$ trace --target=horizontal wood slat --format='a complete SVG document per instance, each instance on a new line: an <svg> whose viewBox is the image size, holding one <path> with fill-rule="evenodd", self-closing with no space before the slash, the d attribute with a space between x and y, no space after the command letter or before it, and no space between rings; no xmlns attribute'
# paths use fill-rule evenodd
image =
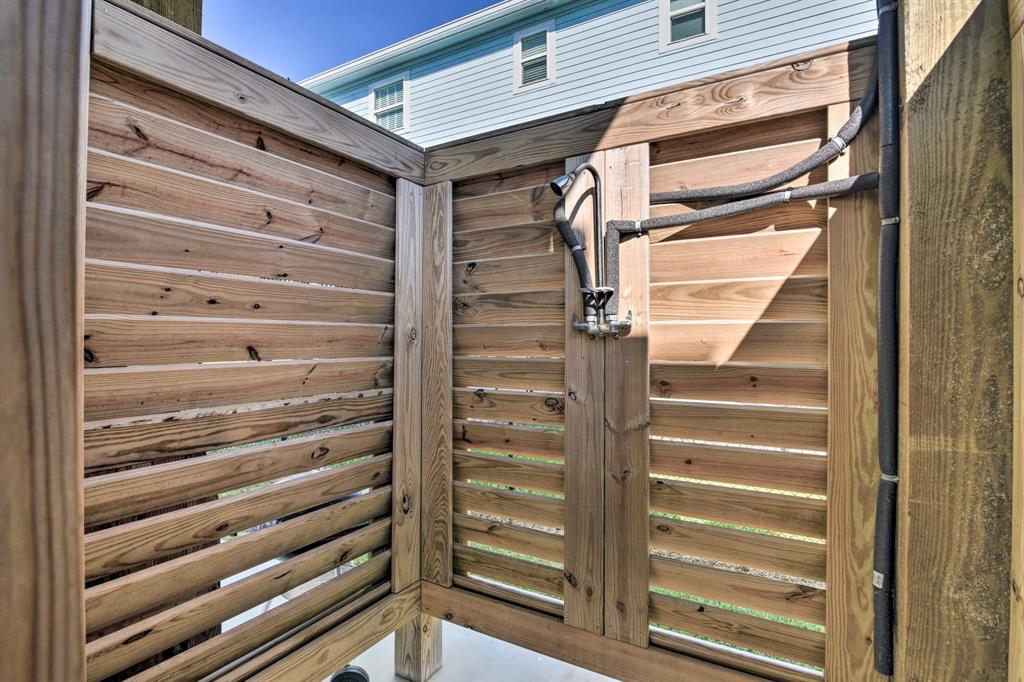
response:
<svg viewBox="0 0 1024 682"><path fill-rule="evenodd" d="M511 487L559 493L565 493L564 469L562 465L531 461L504 456L487 455L455 451L453 456L454 476L459 479L481 481L506 485Z"/></svg>
<svg viewBox="0 0 1024 682"><path fill-rule="evenodd" d="M729 363L796 364L825 367L827 363L827 326L825 322L782 321L778 322L698 322L690 323L668 322L655 322L650 325L650 352L652 361Z"/></svg>
<svg viewBox="0 0 1024 682"><path fill-rule="evenodd" d="M307 397L242 404L228 404L214 408L190 409L119 420L89 422L85 433L86 455L86 468L117 466L140 462L153 462L176 456L201 453L210 449L241 444L318 429L390 417L392 413L392 395L389 389L341 394L321 394ZM253 372L231 372L230 368L221 375L211 374L205 378L213 381L220 375L227 382L226 391L238 391L251 376L256 389L263 387L262 381L273 382L275 371L259 377ZM282 378L295 376L284 372Z"/></svg>
<svg viewBox="0 0 1024 682"><path fill-rule="evenodd" d="M561 564L564 558L564 536L526 527L464 514L453 515L454 541L462 544L477 543L532 556Z"/></svg>
<svg viewBox="0 0 1024 682"><path fill-rule="evenodd" d="M455 325L453 329L453 352L458 355L489 356L542 357L563 357L565 353L565 332L562 324L534 325Z"/></svg>
<svg viewBox="0 0 1024 682"><path fill-rule="evenodd" d="M296 438L270 445L248 448L89 478L85 482L85 520L87 525L140 514L219 493L322 467L339 464L361 456L374 455L390 451L392 443L392 422L384 422L330 433Z"/></svg>
<svg viewBox="0 0 1024 682"><path fill-rule="evenodd" d="M485 451L493 451L521 455L542 457L561 460L564 456L564 432L556 430L456 420L453 424L453 447L464 450Z"/></svg>
<svg viewBox="0 0 1024 682"><path fill-rule="evenodd" d="M414 585L398 593L394 593L338 624L249 678L250 682L278 682L282 680L319 680L327 677L337 670L339 662L351 660L375 644L411 621L420 613L420 585Z"/></svg>
<svg viewBox="0 0 1024 682"><path fill-rule="evenodd" d="M243 664L232 668L222 680L233 679L258 661L271 662L282 657L281 650L295 649L295 640L320 627L325 630L370 606L390 592L390 585L386 582L391 555L389 550L383 550L364 563L273 608L208 639L137 675L133 682L181 682L199 679L245 657ZM283 640L265 649L259 648L283 635ZM289 635L290 631L307 623L315 617L314 622ZM258 648L260 653L252 657L246 655Z"/></svg>
<svg viewBox="0 0 1024 682"><path fill-rule="evenodd" d="M453 578L453 585L469 592L489 598L495 603L502 603L521 607L553 616L561 621L564 614L564 608L562 600L551 596L503 585L485 578L479 578L455 574Z"/></svg>
<svg viewBox="0 0 1024 682"><path fill-rule="evenodd" d="M511 293L544 290L561 289L564 285L564 255L557 251L546 255L500 258L453 263L453 294L482 293Z"/></svg>
<svg viewBox="0 0 1024 682"><path fill-rule="evenodd" d="M650 520L650 544L656 549L686 556L723 562L730 564L777 573L803 579L824 582L826 578L825 558L827 549L824 544L815 543L767 534L754 533L708 524L678 521L653 515Z"/></svg>
<svg viewBox="0 0 1024 682"><path fill-rule="evenodd" d="M182 92L143 78L115 66L93 59L90 72L90 92L111 99L116 100L237 142L246 147L256 149L270 156L281 157L351 181L391 196L395 195L395 179L389 175L356 162L337 153L297 138L270 126L187 95Z"/></svg>
<svg viewBox="0 0 1024 682"><path fill-rule="evenodd" d="M668 400L657 398L650 401L652 436L732 443L763 447L776 447L825 451L827 444L827 412L821 409L772 406L745 405Z"/></svg>
<svg viewBox="0 0 1024 682"><path fill-rule="evenodd" d="M454 261L461 262L482 259L550 254L559 251L563 248L563 243L552 221L522 225L517 225L459 232L454 233L452 244Z"/></svg>
<svg viewBox="0 0 1024 682"><path fill-rule="evenodd" d="M752 490L656 478L652 478L650 492L651 509L658 512L696 518L818 538L824 538L826 526L826 505L824 499L770 493Z"/></svg>
<svg viewBox="0 0 1024 682"><path fill-rule="evenodd" d="M426 176L429 182L445 179L453 180L566 158L578 154L667 138L820 108L829 104L856 99L870 77L873 49L867 47L849 52L839 52L804 61L808 68L796 71L790 62L800 57L787 58L783 64L762 65L736 73L721 74L714 82L699 81L633 97L626 101L589 111L563 115L556 120L520 130L498 131L478 138L433 149L426 156Z"/></svg>
<svg viewBox="0 0 1024 682"><path fill-rule="evenodd" d="M651 165L657 165L691 159L776 146L803 140L816 140L819 146L827 137L825 112L819 109L791 115L773 118L771 126L758 121L722 129L713 129L654 142L650 146Z"/></svg>
<svg viewBox="0 0 1024 682"><path fill-rule="evenodd" d="M682 680L700 680L704 682L737 682L761 679L689 656L676 655L655 647L645 649L566 625L561 619L533 610L503 603L489 596L481 596L463 589L445 588L426 582L422 586L423 609L425 613L518 646L607 675L629 680L643 680L647 682L678 682Z"/></svg>
<svg viewBox="0 0 1024 682"><path fill-rule="evenodd" d="M666 283L653 285L650 289L650 304L652 320L754 320L767 321L790 320L824 320L827 310L827 279L817 277L755 278L753 279ZM700 273L679 273L684 277Z"/></svg>
<svg viewBox="0 0 1024 682"><path fill-rule="evenodd" d="M678 599L657 593L650 593L650 614L651 622L715 640L721 641L772 656L784 658L819 667L824 667L825 647L825 633L797 627L716 607Z"/></svg>
<svg viewBox="0 0 1024 682"><path fill-rule="evenodd" d="M453 568L457 573L475 575L561 598L564 591L564 577L561 569L473 547L453 545Z"/></svg>
<svg viewBox="0 0 1024 682"><path fill-rule="evenodd" d="M123 424L155 422L167 419L165 413L183 409L193 410L196 416L213 415L215 410L197 411L203 408L222 407L225 412L237 407L240 401L269 401L329 394L345 394L346 398L357 399L391 395L391 388L370 389L362 393L349 393L350 388L366 388L366 376L371 373L382 386L390 384L390 360L335 359L310 361L240 362L236 363L98 368L89 368L85 374L85 420L119 420ZM137 418L147 415L161 415L147 419Z"/></svg>
<svg viewBox="0 0 1024 682"><path fill-rule="evenodd" d="M823 201L798 201L707 221L656 230L650 233L652 244L697 241L710 238L780 235L788 231L801 231L810 229L823 230L828 224L827 202ZM674 204L650 206L651 217L673 216L701 208L701 204L695 204L691 207ZM728 274L715 274L712 278L723 278L732 276ZM747 268L746 272L754 272L757 268ZM682 276L677 273L676 278Z"/></svg>
<svg viewBox="0 0 1024 682"><path fill-rule="evenodd" d="M544 358L487 358L455 356L453 360L453 385L457 387L530 390L554 392L562 392L564 388L564 363L562 359Z"/></svg>
<svg viewBox="0 0 1024 682"><path fill-rule="evenodd" d="M141 564L170 555L200 544L220 541L222 537L318 504L333 501L367 487L390 483L392 458L389 454L288 480L260 489L147 518L87 534L85 541L85 572L87 578L136 567Z"/></svg>
<svg viewBox="0 0 1024 682"><path fill-rule="evenodd" d="M807 586L778 581L755 575L720 569L652 556L650 565L651 585L660 588L788 617L818 625L824 625L825 607L825 590Z"/></svg>
<svg viewBox="0 0 1024 682"><path fill-rule="evenodd" d="M94 11L92 46L94 57L147 76L174 89L274 127L286 130L304 140L358 160L379 170L401 177L422 178L423 153L418 147L395 136L212 43L166 22L158 26L108 2L99 2ZM224 83L232 83L231 89L223 87Z"/></svg>
<svg viewBox="0 0 1024 682"><path fill-rule="evenodd" d="M454 481L453 486L453 510L460 513L477 512L491 516L503 517L526 523L539 525L549 528L564 529L564 502L559 499Z"/></svg>
<svg viewBox="0 0 1024 682"><path fill-rule="evenodd" d="M213 544L198 551L166 561L88 588L85 593L87 630L91 632L102 629L163 604L194 593L204 587L269 560L299 549L337 533L388 514L391 500L391 486L385 486L326 507L306 513L252 533L248 533L229 542Z"/></svg>
<svg viewBox="0 0 1024 682"><path fill-rule="evenodd" d="M812 138L781 143L773 146L746 149L676 161L659 163L651 166L651 191L657 193L690 190L749 182L770 176L795 164L815 152L821 146L821 140ZM820 182L824 180L824 168L816 168L810 173L787 183L785 187L798 187L807 185L811 181Z"/></svg>
<svg viewBox="0 0 1024 682"><path fill-rule="evenodd" d="M285 280L387 292L394 291L394 263L389 260L317 244L111 206L89 202L86 211L86 255L91 258L252 276L272 280Z"/></svg>
<svg viewBox="0 0 1024 682"><path fill-rule="evenodd" d="M86 198L91 201L141 210L353 250L359 253L393 259L395 236L393 228L317 209L304 204L274 197L251 190L92 149L88 154Z"/></svg>
<svg viewBox="0 0 1024 682"><path fill-rule="evenodd" d="M564 173L564 160L560 159L554 162L530 167L518 167L511 171L506 169L496 173L467 178L453 183L453 199L460 199L540 186L544 186L552 180Z"/></svg>
<svg viewBox="0 0 1024 682"><path fill-rule="evenodd" d="M226 318L159 317L120 315L87 315L85 321L86 367L109 367L152 364L162 365L176 363L285 360L322 358L367 358L367 372L361 385L352 385L350 389L384 387L380 371L383 366L390 367L390 359L380 359L393 353L393 326L340 323L309 323L255 320L237 321Z"/></svg>
<svg viewBox="0 0 1024 682"><path fill-rule="evenodd" d="M825 495L827 458L822 454L813 454L780 450L768 450L749 447L736 447L652 439L650 443L650 469L653 474L786 490Z"/></svg>
<svg viewBox="0 0 1024 682"><path fill-rule="evenodd" d="M254 190L367 221L393 227L395 216L394 193L385 193L261 150L125 103L94 94L89 100L89 144L95 148Z"/></svg>
<svg viewBox="0 0 1024 682"><path fill-rule="evenodd" d="M817 407L827 407L828 372L826 368L817 366L777 365L730 363L723 364L654 362L651 366L651 397Z"/></svg>
<svg viewBox="0 0 1024 682"><path fill-rule="evenodd" d="M205 594L167 609L86 644L88 680L101 680L118 671L156 654L180 641L219 624L227 619L304 583L350 560L387 545L390 537L391 521L386 519L298 555Z"/></svg>
<svg viewBox="0 0 1024 682"><path fill-rule="evenodd" d="M496 294L465 294L457 296L452 300L453 320L454 324L516 324L520 323L553 324L561 323L564 318L564 290L557 290Z"/></svg>
<svg viewBox="0 0 1024 682"><path fill-rule="evenodd" d="M478 419L560 426L564 424L565 402L563 393L549 392L520 392L504 390L495 390L454 388L453 393L453 405L455 419Z"/></svg>
<svg viewBox="0 0 1024 682"><path fill-rule="evenodd" d="M348 323L393 323L394 294L286 282L274 282L243 277L153 266L135 265L86 259L86 313L164 316L214 316L240 319L310 321Z"/></svg>
<svg viewBox="0 0 1024 682"><path fill-rule="evenodd" d="M555 204L558 198L546 183L531 186L469 197L461 197L453 200L453 224L455 233L471 230L521 225L551 221ZM559 175L554 174L551 180Z"/></svg>
<svg viewBox="0 0 1024 682"><path fill-rule="evenodd" d="M650 251L652 284L699 278L704 280L755 277L827 276L827 242L824 230L814 228L754 234L653 243Z"/></svg>

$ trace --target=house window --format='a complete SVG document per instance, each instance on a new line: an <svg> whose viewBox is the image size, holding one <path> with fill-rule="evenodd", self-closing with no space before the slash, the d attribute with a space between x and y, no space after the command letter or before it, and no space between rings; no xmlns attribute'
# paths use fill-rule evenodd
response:
<svg viewBox="0 0 1024 682"><path fill-rule="evenodd" d="M663 51L691 45L714 38L717 32L715 5L717 0L661 0L660 23L660 44Z"/></svg>
<svg viewBox="0 0 1024 682"><path fill-rule="evenodd" d="M371 86L369 106L373 120L383 128L393 131L402 131L408 127L407 89L408 81L408 75L404 74L381 81Z"/></svg>
<svg viewBox="0 0 1024 682"><path fill-rule="evenodd" d="M554 82L554 26L552 22L541 26L536 26L517 32L514 36L514 91L531 89Z"/></svg>

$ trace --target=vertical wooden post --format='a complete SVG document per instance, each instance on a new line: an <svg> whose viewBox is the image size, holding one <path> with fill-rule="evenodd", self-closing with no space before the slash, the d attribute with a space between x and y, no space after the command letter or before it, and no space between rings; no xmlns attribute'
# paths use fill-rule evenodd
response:
<svg viewBox="0 0 1024 682"><path fill-rule="evenodd" d="M604 539L605 615L605 634L621 641L647 647L649 639L648 606L649 576L649 454L649 303L649 236L627 238L620 247L620 318L632 310L633 326L628 335L618 339L610 338L605 341L605 535ZM649 216L649 145L645 143L609 150L605 154L605 184L604 209L606 219L641 219Z"/></svg>
<svg viewBox="0 0 1024 682"><path fill-rule="evenodd" d="M869 681L883 679L874 671L872 648L873 625L872 576L875 505L877 482L877 307L878 249L880 223L877 191L829 199L828 237L829 419L827 514L828 531L826 611L826 675L828 679ZM878 143L877 120L872 120L846 152L829 165L829 181L877 169ZM833 136L848 118L854 104L844 103L827 107L827 133Z"/></svg>
<svg viewBox="0 0 1024 682"><path fill-rule="evenodd" d="M1008 91L1010 67L1006 0L935 1L900 3L904 23L903 190L901 213L900 465L897 594L896 672L900 680L1007 679L1011 516L1012 386L1012 310L1011 143Z"/></svg>
<svg viewBox="0 0 1024 682"><path fill-rule="evenodd" d="M421 435L422 413L421 391L422 379L422 309L423 211L424 187L400 178L397 182L396 217L394 395L392 542L392 593L400 592L420 580Z"/></svg>
<svg viewBox="0 0 1024 682"><path fill-rule="evenodd" d="M565 382L566 397L565 420L565 555L564 620L568 625L603 635L604 466L604 370L603 339L590 337L572 328L573 316L583 317L579 280L568 248L565 252L565 303L566 317ZM584 172L566 194L566 212L571 216L575 213L573 228L585 246L592 274L596 255L593 244L592 177ZM597 152L588 159L599 171L603 168L604 152ZM589 157L583 156L567 159L565 168L570 171Z"/></svg>
<svg viewBox="0 0 1024 682"><path fill-rule="evenodd" d="M423 286L423 369L422 404L428 407L423 414L422 453L422 578L444 586L452 585L452 213L452 183L443 182L425 187Z"/></svg>
<svg viewBox="0 0 1024 682"><path fill-rule="evenodd" d="M4 387L0 400L0 421L4 434L0 449L0 593L4 604L0 621L0 650L5 680L84 680L83 473L83 271L85 163L89 53L90 2L37 2L33 0L9 0L0 4L0 86L6 101L0 108L0 143L4 152L0 170L0 336Z"/></svg>
<svg viewBox="0 0 1024 682"><path fill-rule="evenodd" d="M412 682L425 682L441 667L442 657L442 620L423 614L421 614L397 630L395 642L395 674Z"/></svg>
<svg viewBox="0 0 1024 682"><path fill-rule="evenodd" d="M1012 548L1009 681L1024 682L1024 406L1022 402L1024 398L1024 0L1009 0L1010 13L1012 98L1014 261L1014 386L1013 497Z"/></svg>

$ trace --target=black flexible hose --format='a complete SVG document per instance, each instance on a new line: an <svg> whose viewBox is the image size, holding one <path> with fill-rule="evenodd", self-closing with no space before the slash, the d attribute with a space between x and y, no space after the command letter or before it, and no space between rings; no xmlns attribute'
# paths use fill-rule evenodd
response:
<svg viewBox="0 0 1024 682"><path fill-rule="evenodd" d="M873 571L874 637L874 662L877 672L891 676L894 672L894 602L896 511L898 495L898 302L900 138L899 83L897 58L898 28L895 1L879 0L877 50L879 117L879 164L881 180L879 186L880 231L878 297L878 454L880 477L876 510Z"/></svg>
<svg viewBox="0 0 1024 682"><path fill-rule="evenodd" d="M570 250L578 277L581 289L590 289L592 285L590 272L586 258L584 248L580 243L578 238L571 226L565 210L565 198L561 197L556 203L554 211L554 219L556 227L561 237ZM596 309L584 305L584 317L598 314Z"/></svg>
<svg viewBox="0 0 1024 682"><path fill-rule="evenodd" d="M745 183L709 188L669 192L651 193L650 204L690 203L759 195L779 187L805 175L835 158L850 144L873 114L877 106L878 77L879 79L877 60L867 89L849 118L833 138L809 156L786 169L770 176Z"/></svg>

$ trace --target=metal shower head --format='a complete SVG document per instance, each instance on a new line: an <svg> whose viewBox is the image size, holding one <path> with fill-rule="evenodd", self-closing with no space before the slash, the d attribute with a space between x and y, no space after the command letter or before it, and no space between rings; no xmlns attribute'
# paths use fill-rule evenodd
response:
<svg viewBox="0 0 1024 682"><path fill-rule="evenodd" d="M577 177L576 171L573 171L558 177L549 184L550 188L557 196L562 197L571 186Z"/></svg>

